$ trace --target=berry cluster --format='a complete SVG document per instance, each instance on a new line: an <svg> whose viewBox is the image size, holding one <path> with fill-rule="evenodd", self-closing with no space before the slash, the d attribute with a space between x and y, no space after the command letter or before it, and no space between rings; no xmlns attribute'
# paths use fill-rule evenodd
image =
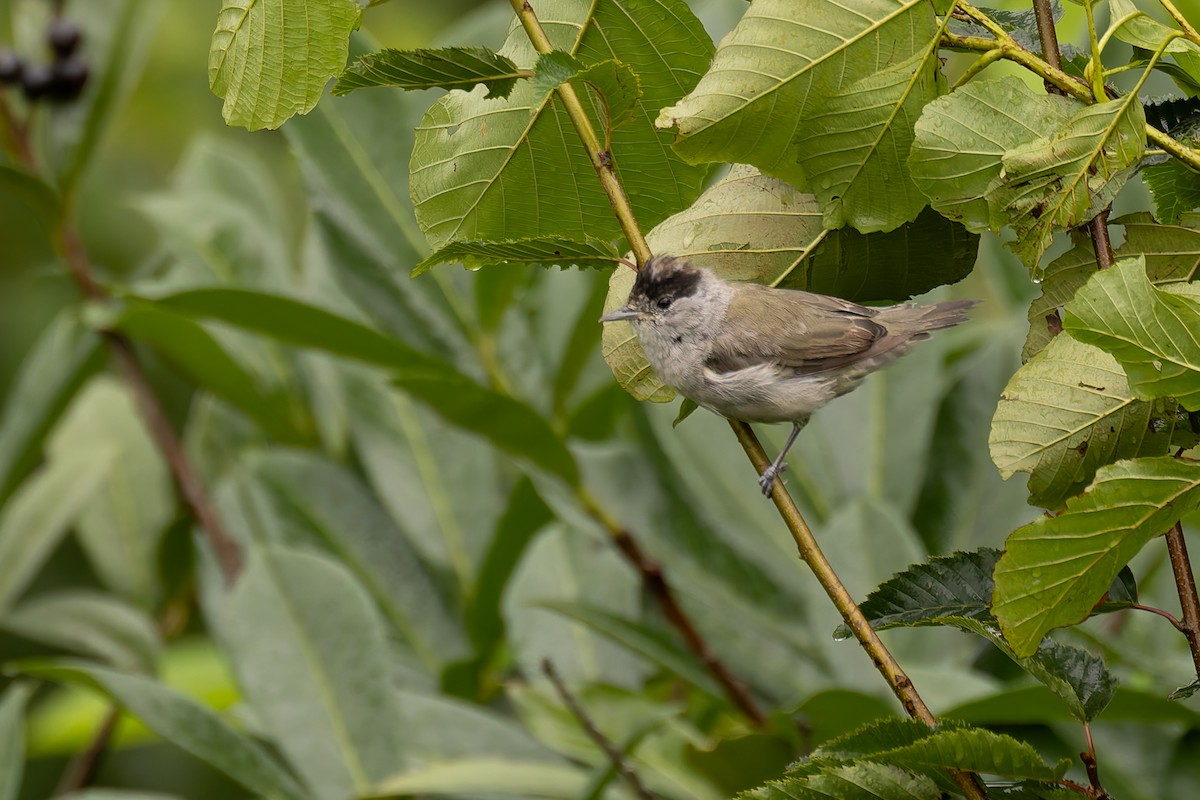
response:
<svg viewBox="0 0 1200 800"><path fill-rule="evenodd" d="M48 28L46 41L54 56L50 63L25 63L16 53L9 49L0 50L0 84L19 86L27 100L34 102L44 99L54 102L66 102L76 99L80 94L88 78L88 66L78 52L83 37L79 27L74 23L61 17L55 17Z"/></svg>

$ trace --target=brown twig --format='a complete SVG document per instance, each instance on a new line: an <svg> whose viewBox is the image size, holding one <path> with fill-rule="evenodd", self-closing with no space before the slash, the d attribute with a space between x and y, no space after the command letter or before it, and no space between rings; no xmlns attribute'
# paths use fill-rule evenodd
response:
<svg viewBox="0 0 1200 800"><path fill-rule="evenodd" d="M86 750L78 753L71 759L54 789L53 796L58 797L76 792L88 786L93 780L107 751L121 713L118 707L112 705L94 734Z"/></svg>
<svg viewBox="0 0 1200 800"><path fill-rule="evenodd" d="M642 800L654 800L654 795L647 790L637 773L628 763L618 748L600 731L582 706L565 685L549 658L543 658L541 669L554 686L558 694L568 709L576 718L586 733L602 750L618 773L630 788L634 795Z"/></svg>
<svg viewBox="0 0 1200 800"><path fill-rule="evenodd" d="M232 584L241 570L240 549L215 512L203 483L144 373L128 338L115 331L104 331L102 336L120 373L130 388L149 432L168 466L182 500L208 537L226 581ZM63 218L57 230L55 243L73 280L86 300L102 302L109 299L108 293L94 278L90 260L77 230L71 222L71 205L68 198L63 205ZM37 167L29 143L28 128L18 125L0 91L0 115L15 143L15 152L27 169L34 173Z"/></svg>
<svg viewBox="0 0 1200 800"><path fill-rule="evenodd" d="M1089 725L1085 722L1083 726L1088 746L1088 750L1080 753L1080 758L1085 767L1085 771L1088 776L1092 791L1092 795L1098 800L1108 800L1110 796L1104 789L1100 780L1098 765L1092 736Z"/></svg>
<svg viewBox="0 0 1200 800"><path fill-rule="evenodd" d="M1187 639L1196 671L1197 679L1200 680L1200 599L1194 574L1192 570L1181 523L1177 522L1165 535L1168 552L1181 606L1181 616L1178 627Z"/></svg>
<svg viewBox="0 0 1200 800"><path fill-rule="evenodd" d="M1040 41L1042 45L1043 55L1047 63L1057 70L1062 70L1061 53L1057 38L1053 11L1049 0L1033 0L1033 7ZM1045 84L1046 92L1063 96L1065 92L1047 80Z"/></svg>
<svg viewBox="0 0 1200 800"><path fill-rule="evenodd" d="M1111 206L1104 210L1090 221L1088 228L1099 270L1106 270L1112 267L1115 259L1111 243L1108 226L1108 222Z"/></svg>
<svg viewBox="0 0 1200 800"><path fill-rule="evenodd" d="M689 649L713 676L725 692L730 702L759 728L767 726L767 718L743 682L737 678L713 651L677 600L660 564L646 555L632 534L618 523L588 495L584 494L582 500L589 514L608 530L616 547L637 571L647 592L656 600L668 622L680 633Z"/></svg>

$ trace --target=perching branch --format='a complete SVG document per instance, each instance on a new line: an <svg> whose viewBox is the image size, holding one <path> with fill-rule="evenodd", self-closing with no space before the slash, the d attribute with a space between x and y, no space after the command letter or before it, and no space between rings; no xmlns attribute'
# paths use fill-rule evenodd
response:
<svg viewBox="0 0 1200 800"><path fill-rule="evenodd" d="M870 626L836 574L820 552L812 535L786 489L776 482L772 495L785 523L801 548L801 555L812 568L814 563L823 565L817 578L884 678L910 714L932 726L937 722L910 681ZM651 254L626 195L614 171L612 154L602 149L599 138L573 88L565 82L555 90L584 145L626 237L639 263L644 263ZM509 0L536 51L543 54L553 50L529 0ZM770 463L748 424L730 419L730 426L760 475ZM983 800L987 797L977 778L971 774L955 770L950 772L970 800Z"/></svg>

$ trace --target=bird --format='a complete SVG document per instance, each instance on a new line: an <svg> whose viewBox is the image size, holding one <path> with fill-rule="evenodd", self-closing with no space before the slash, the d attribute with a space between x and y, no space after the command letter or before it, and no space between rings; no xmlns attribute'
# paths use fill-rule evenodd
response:
<svg viewBox="0 0 1200 800"><path fill-rule="evenodd" d="M661 382L698 405L731 419L749 423L792 423L792 429L781 452L760 476L759 485L764 496L770 496L776 480L786 467L784 458L815 411L861 384L866 376L892 362L933 332L963 323L975 300L868 307L828 295L725 280L707 268L697 267L683 258L664 254L650 257L639 271L626 303L600 317L602 324L628 320Z"/></svg>

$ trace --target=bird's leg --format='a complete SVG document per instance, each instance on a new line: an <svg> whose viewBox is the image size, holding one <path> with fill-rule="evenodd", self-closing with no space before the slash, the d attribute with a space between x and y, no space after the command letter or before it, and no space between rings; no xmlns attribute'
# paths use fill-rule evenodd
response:
<svg viewBox="0 0 1200 800"><path fill-rule="evenodd" d="M775 479L787 468L784 458L794 443L800 431L804 426L804 422L794 422L793 427L781 451L775 459L762 474L759 480L760 487L764 496L770 497Z"/></svg>

